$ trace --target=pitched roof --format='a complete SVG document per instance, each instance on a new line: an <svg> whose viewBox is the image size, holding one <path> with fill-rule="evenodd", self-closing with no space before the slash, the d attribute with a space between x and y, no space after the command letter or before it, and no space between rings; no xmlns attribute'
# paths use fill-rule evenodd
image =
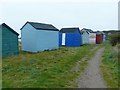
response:
<svg viewBox="0 0 120 90"><path fill-rule="evenodd" d="M80 31L84 30L88 32L93 33L93 30L84 28Z"/></svg>
<svg viewBox="0 0 120 90"><path fill-rule="evenodd" d="M85 33L85 32L89 34L89 32L85 30L81 30L81 34Z"/></svg>
<svg viewBox="0 0 120 90"><path fill-rule="evenodd" d="M55 31L59 31L57 28L50 24L39 23L35 22L26 22L25 25L20 29L22 30L24 26L28 23L34 27L35 29L40 30L46 30Z"/></svg>
<svg viewBox="0 0 120 90"><path fill-rule="evenodd" d="M3 27L3 26L7 28L14 33L14 34L19 35L19 34L6 24L4 23L3 22L0 26Z"/></svg>
<svg viewBox="0 0 120 90"><path fill-rule="evenodd" d="M77 31L78 30L80 29L77 27L73 28L63 28L58 32L65 33L73 33Z"/></svg>
<svg viewBox="0 0 120 90"><path fill-rule="evenodd" d="M94 31L94 33L99 34L105 34L101 31Z"/></svg>

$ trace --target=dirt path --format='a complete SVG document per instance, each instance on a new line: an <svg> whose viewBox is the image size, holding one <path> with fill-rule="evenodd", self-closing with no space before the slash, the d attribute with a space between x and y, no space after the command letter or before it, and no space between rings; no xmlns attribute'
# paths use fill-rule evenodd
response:
<svg viewBox="0 0 120 90"><path fill-rule="evenodd" d="M78 88L106 88L106 87L105 83L101 75L101 71L99 67L99 66L101 62L101 58L103 50L103 48L99 49L95 55L89 63L88 66L85 71L81 77L82 78L78 78L76 81L77 85L78 83Z"/></svg>

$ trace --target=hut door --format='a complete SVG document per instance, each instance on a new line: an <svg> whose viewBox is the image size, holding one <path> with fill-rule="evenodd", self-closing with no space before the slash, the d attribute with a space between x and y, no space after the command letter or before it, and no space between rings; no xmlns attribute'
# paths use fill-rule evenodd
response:
<svg viewBox="0 0 120 90"><path fill-rule="evenodd" d="M65 45L65 40L66 34L64 32L62 35L62 45Z"/></svg>
<svg viewBox="0 0 120 90"><path fill-rule="evenodd" d="M100 44L101 42L101 35L96 35L96 44Z"/></svg>

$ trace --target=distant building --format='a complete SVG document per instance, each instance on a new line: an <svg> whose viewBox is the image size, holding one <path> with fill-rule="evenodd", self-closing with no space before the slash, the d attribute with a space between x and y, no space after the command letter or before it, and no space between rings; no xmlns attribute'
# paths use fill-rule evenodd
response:
<svg viewBox="0 0 120 90"><path fill-rule="evenodd" d="M2 51L1 50L2 54L1 52L0 56L4 57L12 55L14 55L18 54L19 50L18 43L18 36L19 34L12 29L12 28L7 25L7 24L4 23L0 25L0 47Z"/></svg>
<svg viewBox="0 0 120 90"><path fill-rule="evenodd" d="M89 44L89 32L83 29L81 30L82 38L82 44Z"/></svg>
<svg viewBox="0 0 120 90"><path fill-rule="evenodd" d="M82 44L82 38L81 33L79 29L80 28L62 28L59 32L59 45L61 46L65 46L72 47L81 46Z"/></svg>
<svg viewBox="0 0 120 90"><path fill-rule="evenodd" d="M99 31L103 34L103 42L106 42L106 36L104 32L103 31Z"/></svg>
<svg viewBox="0 0 120 90"><path fill-rule="evenodd" d="M94 30L83 28L83 30L88 32L89 34L89 44L96 44L96 33L94 32L92 31Z"/></svg>
<svg viewBox="0 0 120 90"><path fill-rule="evenodd" d="M97 31L96 34L96 44L101 44L103 41L104 35L101 31Z"/></svg>
<svg viewBox="0 0 120 90"><path fill-rule="evenodd" d="M22 50L24 51L33 52L37 52L47 50L58 49L59 45L59 30L52 25L51 24L47 24L34 22L26 22L25 24L21 29L21 40Z"/></svg>
<svg viewBox="0 0 120 90"><path fill-rule="evenodd" d="M21 38L18 38L18 41L21 42Z"/></svg>
<svg viewBox="0 0 120 90"><path fill-rule="evenodd" d="M90 33L89 34L89 44L96 44L96 33L92 32Z"/></svg>
<svg viewBox="0 0 120 90"><path fill-rule="evenodd" d="M108 43L109 39L109 35L111 34L120 33L120 30L106 30L108 31L103 31L103 32L105 35L105 41L107 41Z"/></svg>
<svg viewBox="0 0 120 90"><path fill-rule="evenodd" d="M85 28L81 29L90 33L94 32L93 31L93 30Z"/></svg>

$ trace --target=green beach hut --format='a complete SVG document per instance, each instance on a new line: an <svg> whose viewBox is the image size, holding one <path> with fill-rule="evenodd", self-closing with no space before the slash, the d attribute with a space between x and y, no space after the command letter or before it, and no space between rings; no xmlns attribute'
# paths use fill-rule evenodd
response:
<svg viewBox="0 0 120 90"><path fill-rule="evenodd" d="M1 48L0 52L0 56L3 57L7 56L14 55L18 54L19 50L18 49L18 35L20 35L16 32L14 30L4 23L0 25L0 50Z"/></svg>

